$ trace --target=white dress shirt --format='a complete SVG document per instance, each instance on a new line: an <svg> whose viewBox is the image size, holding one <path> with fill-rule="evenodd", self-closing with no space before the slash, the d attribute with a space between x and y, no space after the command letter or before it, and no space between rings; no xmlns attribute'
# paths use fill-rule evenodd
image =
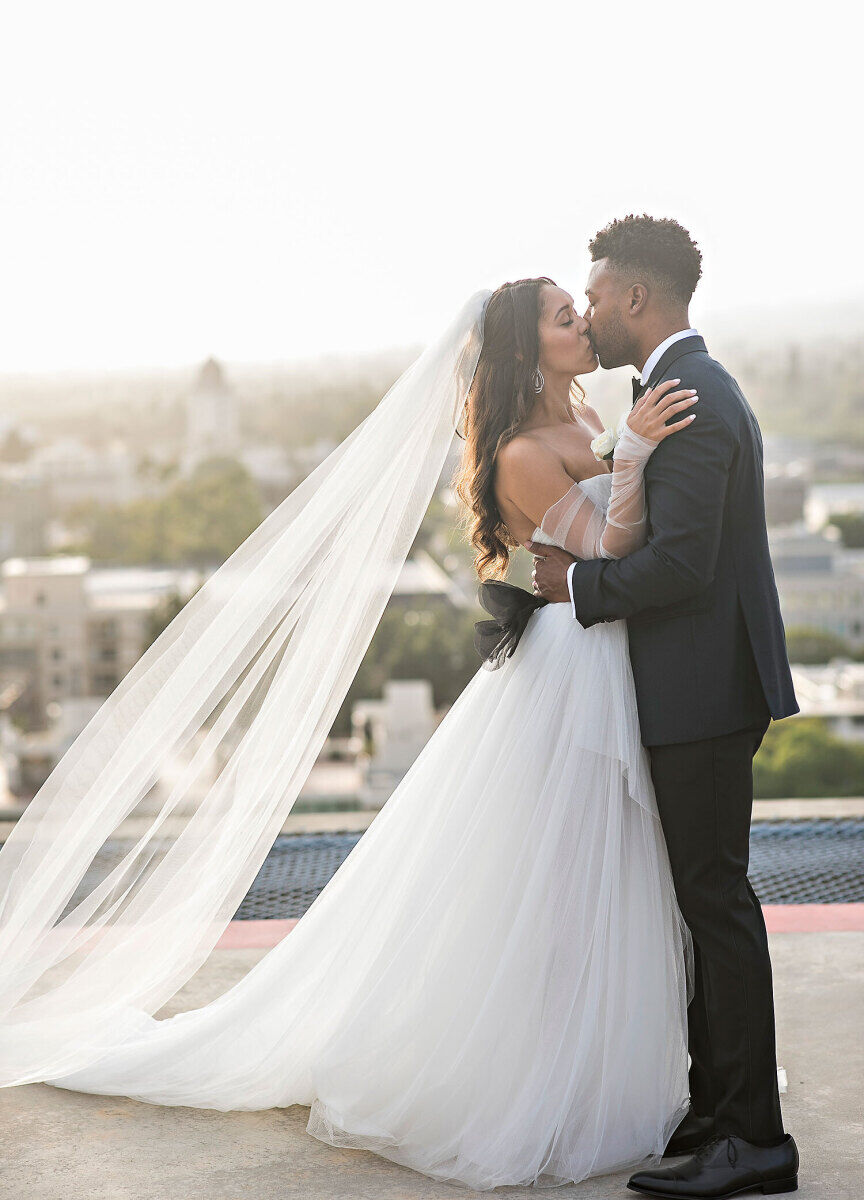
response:
<svg viewBox="0 0 864 1200"><path fill-rule="evenodd" d="M661 342L648 357L642 369L640 377L643 385L647 382L655 366L667 349L677 341L689 336L698 336L698 331L694 328L688 328L672 334ZM567 584L571 602L572 616L578 621L573 596L571 579L573 570L578 564L578 560L570 564L567 573Z"/></svg>
<svg viewBox="0 0 864 1200"><path fill-rule="evenodd" d="M688 328L672 334L658 345L646 361L642 369L640 377L643 385L647 382L656 364L668 348L676 342L686 337L698 336L698 331L694 328Z"/></svg>

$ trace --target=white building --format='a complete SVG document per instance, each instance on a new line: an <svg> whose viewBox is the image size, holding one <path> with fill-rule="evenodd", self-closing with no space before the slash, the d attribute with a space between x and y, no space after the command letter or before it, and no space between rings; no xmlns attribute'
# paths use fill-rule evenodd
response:
<svg viewBox="0 0 864 1200"><path fill-rule="evenodd" d="M363 780L357 796L362 807L381 808L411 766L433 733L436 723L431 684L425 680L390 680L384 686L382 699L361 700L352 706L352 735L361 745L369 737L373 747L371 755L366 761Z"/></svg>
<svg viewBox="0 0 864 1200"><path fill-rule="evenodd" d="M142 568L92 568L86 556L60 557L5 560L0 575L0 721L5 732L0 742L10 789L26 797L34 794L105 699L153 641L152 620L155 610L168 597L178 595L184 602L204 580L198 571ZM20 713L32 731L22 734L7 721L8 711Z"/></svg>
<svg viewBox="0 0 864 1200"><path fill-rule="evenodd" d="M87 556L57 556L41 558L9 558L0 566L0 754L7 762L10 788L32 796L104 700L141 657L153 640L152 620L158 607L170 597L186 602L207 576L198 570L147 567L93 568ZM367 783L367 796L383 802L435 727L429 683L392 681L383 701L367 701L364 719L375 723L378 754ZM391 602L418 620L431 603L456 607L466 601L429 556L421 552L404 563ZM10 711L25 720L33 732L20 735L8 722L5 744L2 736L3 722Z"/></svg>
<svg viewBox="0 0 864 1200"><path fill-rule="evenodd" d="M835 660L828 665L808 666L793 664L792 669L795 692L799 702L802 717L821 717L835 735L847 739L864 741L864 663L857 663L846 660Z"/></svg>
<svg viewBox="0 0 864 1200"><path fill-rule="evenodd" d="M182 462L184 471L190 472L198 462L210 457L228 456L235 457L239 451L239 406L237 396L226 380L221 366L212 356L201 367L195 384L186 401L186 441Z"/></svg>
<svg viewBox="0 0 864 1200"><path fill-rule="evenodd" d="M426 551L420 549L404 561L389 601L390 606L409 609L415 606L422 606L427 609L433 605L450 605L457 608L465 607L473 603L473 597L467 597L461 588L437 563Z"/></svg>
<svg viewBox="0 0 864 1200"><path fill-rule="evenodd" d="M812 530L822 529L833 514L864 514L864 483L827 483L810 485L805 503L805 517L808 528Z"/></svg>
<svg viewBox="0 0 864 1200"><path fill-rule="evenodd" d="M841 637L854 650L864 646L864 577L849 561L838 539L810 531L799 525L770 530L770 547L784 623L787 630L798 627L817 629Z"/></svg>
<svg viewBox="0 0 864 1200"><path fill-rule="evenodd" d="M61 508L87 499L102 504L121 504L136 499L144 490L137 473L137 458L126 443L120 439L114 439L107 447L97 449L76 438L62 437L36 448L25 468L27 476L36 480L46 488L55 507Z"/></svg>
<svg viewBox="0 0 864 1200"><path fill-rule="evenodd" d="M52 703L80 697L107 697L151 642L151 616L167 596L178 593L185 601L203 580L199 571L158 568L92 568L87 556L62 556L47 558L7 558L0 573L0 684L28 697L26 706L33 722L40 723Z"/></svg>

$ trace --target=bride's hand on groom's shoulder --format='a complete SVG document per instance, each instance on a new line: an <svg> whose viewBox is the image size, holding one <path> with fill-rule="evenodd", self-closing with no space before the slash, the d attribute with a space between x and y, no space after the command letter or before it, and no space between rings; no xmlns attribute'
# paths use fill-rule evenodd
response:
<svg viewBox="0 0 864 1200"><path fill-rule="evenodd" d="M670 425L666 424L670 417L683 410L691 407L699 400L695 389L683 389L672 391L681 381L679 378L662 382L649 390L636 402L627 418L627 424L633 432L650 441L658 443L678 430L685 427L691 423L695 415L691 413Z"/></svg>
<svg viewBox="0 0 864 1200"><path fill-rule="evenodd" d="M535 555L532 576L532 591L552 603L571 601L567 584L567 570L572 563L579 560L564 550L554 546L531 540L525 546Z"/></svg>

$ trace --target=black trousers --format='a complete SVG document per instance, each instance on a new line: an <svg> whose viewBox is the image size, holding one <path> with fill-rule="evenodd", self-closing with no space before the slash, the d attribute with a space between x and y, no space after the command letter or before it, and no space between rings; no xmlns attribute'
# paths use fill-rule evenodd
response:
<svg viewBox="0 0 864 1200"><path fill-rule="evenodd" d="M688 1010L689 1085L692 1108L701 1115L714 1114L718 1131L736 1134L751 1142L766 1142L784 1135L777 1080L772 974L767 937L760 903L747 876L753 792L752 760L767 730L767 723L700 741L648 747L655 790L679 905L693 937L695 961L695 993Z"/></svg>

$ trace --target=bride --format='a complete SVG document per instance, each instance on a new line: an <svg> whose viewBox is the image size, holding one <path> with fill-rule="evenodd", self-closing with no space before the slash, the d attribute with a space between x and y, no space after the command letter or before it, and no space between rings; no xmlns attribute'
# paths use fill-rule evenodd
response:
<svg viewBox="0 0 864 1200"><path fill-rule="evenodd" d="M553 1186L656 1161L688 1107L686 1007L691 976L689 935L678 910L638 722L624 621L581 627L566 604L537 603L520 636L505 639L472 678L367 832L294 929L230 990L206 1006L161 1021L153 1015L204 962L256 873L320 749L380 616L434 490L458 420L464 415L466 438L458 490L470 507L479 574L501 576L511 550L533 538L585 557L621 557L645 539L642 468L656 445L691 420L692 395L660 385L635 405L608 464L591 452L602 425L572 380L598 366L587 329L568 294L543 277L478 294L364 421L208 581L131 671L55 768L0 853L0 1085L41 1081L74 1090L225 1110L308 1105L308 1133L335 1146L361 1147L442 1181L478 1189L507 1185Z"/></svg>

